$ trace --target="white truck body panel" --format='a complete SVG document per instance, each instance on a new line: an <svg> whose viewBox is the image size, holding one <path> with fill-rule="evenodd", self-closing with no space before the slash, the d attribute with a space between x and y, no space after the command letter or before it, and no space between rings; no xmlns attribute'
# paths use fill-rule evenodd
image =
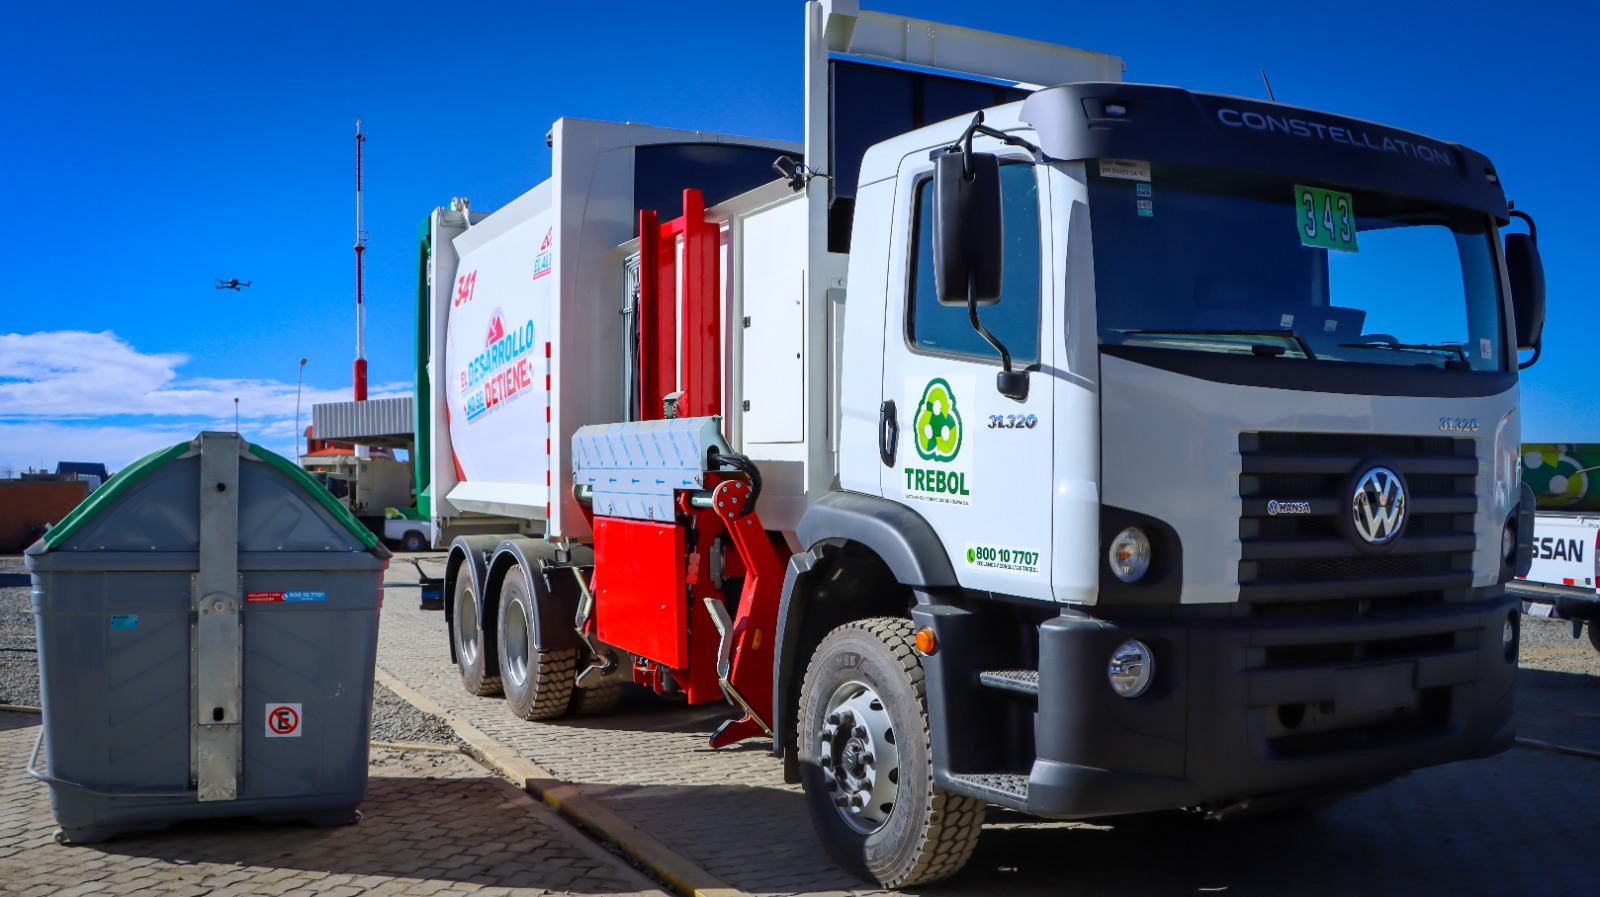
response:
<svg viewBox="0 0 1600 897"><path fill-rule="evenodd" d="M550 498L548 433L550 398L548 383L552 314L555 303L553 268L555 224L551 181L545 182L454 239L459 258L454 291L447 314L444 378L449 435L461 481L446 496L458 508L494 513L530 514L542 518Z"/></svg>
<svg viewBox="0 0 1600 897"><path fill-rule="evenodd" d="M617 421L623 370L616 348L624 341L617 300L623 285L623 263L615 248L634 237L634 149L655 144L727 144L770 148L772 155L800 152L796 144L626 124L560 119L552 126L553 176L493 214L471 213L471 227L462 212L435 211L430 269L430 375L433 415L431 488L435 521L442 523L468 514L502 518L506 530L578 539L587 537L587 524L571 496L570 435L582 425Z"/></svg>

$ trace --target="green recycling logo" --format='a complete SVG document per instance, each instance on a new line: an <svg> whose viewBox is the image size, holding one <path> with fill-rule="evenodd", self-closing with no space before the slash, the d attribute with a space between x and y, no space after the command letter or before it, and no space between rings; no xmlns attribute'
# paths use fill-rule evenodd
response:
<svg viewBox="0 0 1600 897"><path fill-rule="evenodd" d="M951 386L942 378L935 378L927 384L914 416L914 445L919 456L925 460L949 463L959 455L962 439L962 424Z"/></svg>

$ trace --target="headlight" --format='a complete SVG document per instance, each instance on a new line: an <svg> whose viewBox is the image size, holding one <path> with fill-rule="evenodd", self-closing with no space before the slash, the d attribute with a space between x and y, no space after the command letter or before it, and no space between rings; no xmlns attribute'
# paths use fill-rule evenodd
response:
<svg viewBox="0 0 1600 897"><path fill-rule="evenodd" d="M1135 698L1146 692L1153 678L1154 666L1153 653L1148 645L1138 640L1128 640L1114 651L1108 666L1108 677L1114 691L1120 696L1126 698Z"/></svg>
<svg viewBox="0 0 1600 897"><path fill-rule="evenodd" d="M1120 580L1127 583L1136 582L1148 571L1151 557L1151 547L1148 539L1138 527L1130 527L1119 533L1111 543L1108 554L1108 561L1113 574Z"/></svg>

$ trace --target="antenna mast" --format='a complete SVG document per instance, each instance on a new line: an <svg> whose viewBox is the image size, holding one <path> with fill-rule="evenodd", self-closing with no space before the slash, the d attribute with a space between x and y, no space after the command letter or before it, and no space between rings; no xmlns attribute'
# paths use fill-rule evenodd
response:
<svg viewBox="0 0 1600 897"><path fill-rule="evenodd" d="M365 323L363 255L367 239L363 221L362 178L362 152L365 139L361 132L361 121L358 117L356 124L355 144L356 164L356 233L354 249L355 254L357 329L356 356L354 363L354 400L365 401L367 397L367 365L365 353Z"/></svg>

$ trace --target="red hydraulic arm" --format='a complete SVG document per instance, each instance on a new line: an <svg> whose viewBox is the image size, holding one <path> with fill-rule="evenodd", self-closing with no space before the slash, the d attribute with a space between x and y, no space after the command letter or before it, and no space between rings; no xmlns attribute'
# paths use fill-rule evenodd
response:
<svg viewBox="0 0 1600 897"><path fill-rule="evenodd" d="M693 515L701 544L708 547L718 534L726 535L734 550L734 558L743 569L744 581L736 613L731 619L719 597L705 597L701 599L715 619L721 638L716 670L719 682L728 699L744 711L743 716L725 722L710 738L712 748L720 748L748 738L771 734L775 630L785 564L752 506L750 485L740 479L723 479L712 473L707 480L721 479L712 490L711 508L695 508L687 493L680 495L680 509ZM728 576L739 572L730 562Z"/></svg>

